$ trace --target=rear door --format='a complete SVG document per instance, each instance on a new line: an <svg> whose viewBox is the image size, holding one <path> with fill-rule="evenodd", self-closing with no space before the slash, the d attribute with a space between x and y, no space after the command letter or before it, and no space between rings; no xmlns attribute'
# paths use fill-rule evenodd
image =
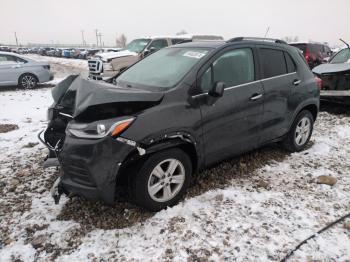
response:
<svg viewBox="0 0 350 262"><path fill-rule="evenodd" d="M264 112L262 124L261 142L264 143L280 137L287 133L289 128L289 120L291 117L293 111L291 107L291 103L292 91L294 87L300 84L300 80L296 72L295 64L290 55L282 49L275 49L271 47L259 46L259 60L261 68L261 80L264 90Z"/></svg>
<svg viewBox="0 0 350 262"><path fill-rule="evenodd" d="M18 73L21 67L21 63L17 62L17 57L9 55L1 54L0 55L0 84L3 85L13 85L18 83Z"/></svg>
<svg viewBox="0 0 350 262"><path fill-rule="evenodd" d="M256 81L258 74L254 48L247 46L225 49L211 59L209 63L200 70L197 83L203 94L198 96L202 118L202 122L203 138L205 147L206 163L210 164L244 151L254 148L259 140L259 130L262 119L263 109L263 89L260 81ZM216 82L224 82L227 86L222 97L217 99L214 103L208 103L208 100L213 99L207 93Z"/></svg>

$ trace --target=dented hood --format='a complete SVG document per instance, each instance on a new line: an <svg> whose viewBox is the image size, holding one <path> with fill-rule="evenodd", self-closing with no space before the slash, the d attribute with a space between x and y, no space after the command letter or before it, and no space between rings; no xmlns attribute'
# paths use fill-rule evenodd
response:
<svg viewBox="0 0 350 262"><path fill-rule="evenodd" d="M350 63L343 63L339 64L322 64L312 69L313 73L321 75L321 74L325 74L342 72L350 70Z"/></svg>
<svg viewBox="0 0 350 262"><path fill-rule="evenodd" d="M108 104L122 102L157 102L162 99L164 94L160 92L152 92L144 90L133 88L123 88L107 83L90 80L85 79L79 76L75 76L70 78L71 82L67 89L68 80L65 85L57 85L54 89L60 88L65 89L64 96L66 96L70 92L74 93L75 98L74 103L73 117L76 117L90 107L98 105ZM56 102L57 94L63 93L57 90L53 91L53 97L56 93L56 99L54 98ZM61 96L64 100L63 94Z"/></svg>

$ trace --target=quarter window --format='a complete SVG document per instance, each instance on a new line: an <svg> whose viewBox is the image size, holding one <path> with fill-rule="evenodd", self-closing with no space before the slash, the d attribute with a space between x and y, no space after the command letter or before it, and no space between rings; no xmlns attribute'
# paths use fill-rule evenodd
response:
<svg viewBox="0 0 350 262"><path fill-rule="evenodd" d="M267 49L263 48L264 49L260 49L261 59L262 60L263 78L268 78L285 74L287 73L287 68L284 56L283 51L271 49Z"/></svg>
<svg viewBox="0 0 350 262"><path fill-rule="evenodd" d="M288 73L296 72L296 67L294 62L290 55L286 52L284 52L286 62L287 66L287 69Z"/></svg>
<svg viewBox="0 0 350 262"><path fill-rule="evenodd" d="M217 59L216 59L202 76L201 79L201 88L203 92L208 92L215 82L224 82L228 88L230 87L254 81L255 77L254 62L252 50L248 48L242 49L237 49L226 52Z"/></svg>

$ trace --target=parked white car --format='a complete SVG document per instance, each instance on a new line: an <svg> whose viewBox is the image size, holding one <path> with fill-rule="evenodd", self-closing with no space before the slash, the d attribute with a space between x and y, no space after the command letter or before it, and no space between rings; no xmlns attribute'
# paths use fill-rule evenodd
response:
<svg viewBox="0 0 350 262"><path fill-rule="evenodd" d="M13 86L17 85L24 88L31 88L35 87L39 83L49 82L47 81L53 80L53 74L50 70L50 65L46 62L38 62L29 58L12 53L8 52L0 52L0 86Z"/></svg>

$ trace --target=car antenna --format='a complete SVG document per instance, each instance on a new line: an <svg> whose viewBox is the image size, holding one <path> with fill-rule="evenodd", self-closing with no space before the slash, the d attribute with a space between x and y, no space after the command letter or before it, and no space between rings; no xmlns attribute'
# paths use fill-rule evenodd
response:
<svg viewBox="0 0 350 262"><path fill-rule="evenodd" d="M347 42L340 38L339 40L343 42L348 48L350 51L350 46Z"/></svg>
<svg viewBox="0 0 350 262"><path fill-rule="evenodd" d="M270 29L270 26L268 26L266 32L264 36L264 38L266 38L268 33Z"/></svg>

